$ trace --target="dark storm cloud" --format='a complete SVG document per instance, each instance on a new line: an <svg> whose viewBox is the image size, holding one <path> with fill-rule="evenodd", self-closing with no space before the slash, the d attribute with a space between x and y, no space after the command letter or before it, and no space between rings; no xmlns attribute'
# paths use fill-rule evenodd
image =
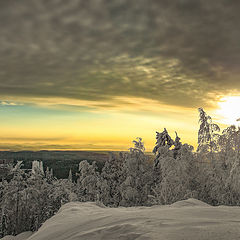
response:
<svg viewBox="0 0 240 240"><path fill-rule="evenodd" d="M165 103L196 107L207 101L209 97L232 90L240 90L239 72L240 54L240 14L240 2L231 0L215 0L211 1L197 0L174 0L170 1L160 0L66 0L6 0L0 2L0 95L10 96L39 97L63 97L97 101L104 100L111 100L113 96L137 97L154 99Z"/></svg>

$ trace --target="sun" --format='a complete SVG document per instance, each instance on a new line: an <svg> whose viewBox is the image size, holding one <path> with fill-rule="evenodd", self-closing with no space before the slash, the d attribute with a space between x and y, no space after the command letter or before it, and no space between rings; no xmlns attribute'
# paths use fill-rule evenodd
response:
<svg viewBox="0 0 240 240"><path fill-rule="evenodd" d="M221 117L224 123L232 125L239 125L240 123L240 96L226 96L228 97L223 97L218 103L219 107L217 111L217 115L218 113Z"/></svg>

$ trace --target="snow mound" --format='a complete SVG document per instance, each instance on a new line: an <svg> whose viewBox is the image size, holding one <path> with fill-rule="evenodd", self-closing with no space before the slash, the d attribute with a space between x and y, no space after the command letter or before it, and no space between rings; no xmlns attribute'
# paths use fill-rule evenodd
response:
<svg viewBox="0 0 240 240"><path fill-rule="evenodd" d="M24 232L16 236L8 236L10 235L3 237L5 238L0 239L3 240L25 240L29 238L33 233L29 231L30 232Z"/></svg>
<svg viewBox="0 0 240 240"><path fill-rule="evenodd" d="M55 216L46 221L38 231L31 236L23 240L136 240L201 240L215 240L240 239L240 207L228 207L224 206L218 207L213 207L195 199L187 199L189 200L179 201L172 205L166 206L140 207L131 207L127 208L123 207L115 208L101 207L91 202L82 203L80 202L72 202L64 205ZM16 238L6 238L3 240L16 240Z"/></svg>
<svg viewBox="0 0 240 240"><path fill-rule="evenodd" d="M208 207L211 205L208 205L208 204L201 201L193 198L189 198L189 199L176 202L171 205L173 207Z"/></svg>

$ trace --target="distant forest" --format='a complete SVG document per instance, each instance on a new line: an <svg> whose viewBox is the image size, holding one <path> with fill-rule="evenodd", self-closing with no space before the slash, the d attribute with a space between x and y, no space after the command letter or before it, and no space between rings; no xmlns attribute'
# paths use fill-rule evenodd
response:
<svg viewBox="0 0 240 240"><path fill-rule="evenodd" d="M195 153L191 145L182 143L179 134L172 138L165 127L162 132L156 132L156 143L153 150L154 158L146 154L143 141L140 137L133 141L133 145L128 152L111 153L101 167L101 172L96 161L79 160L76 175L70 168L67 179L57 179L50 166L43 168L41 162L35 161L32 171L23 170L20 163L9 167L9 174L0 181L0 236L13 235L26 231L36 231L45 221L56 213L62 205L70 201L94 201L101 206L116 207L146 206L170 204L174 202L192 197L213 205L240 205L240 129L235 126L230 126L221 131L218 125L213 122L211 117L200 107L199 110L198 148Z"/></svg>
<svg viewBox="0 0 240 240"><path fill-rule="evenodd" d="M76 180L76 174L78 170L79 161L86 160L91 164L95 160L99 171L101 170L104 165L104 163L108 158L109 152L105 151L96 152L92 151L21 151L17 152L11 151L0 151L0 160L6 160L15 164L19 161L22 161L22 168L27 169L32 169L32 161L37 160L43 162L44 170L48 167L52 169L55 177L59 179L63 179L68 177L69 170L72 170L74 180ZM1 172L0 177L1 179Z"/></svg>

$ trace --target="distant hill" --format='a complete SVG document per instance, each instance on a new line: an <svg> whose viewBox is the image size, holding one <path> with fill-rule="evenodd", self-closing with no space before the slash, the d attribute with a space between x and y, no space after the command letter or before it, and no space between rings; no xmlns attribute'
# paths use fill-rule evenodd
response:
<svg viewBox="0 0 240 240"><path fill-rule="evenodd" d="M31 169L33 159L34 160L38 160L43 161L44 169L48 167L53 169L54 176L58 178L67 178L70 169L72 169L73 174L73 178L75 178L75 174L78 170L78 166L79 162L83 160L87 160L90 162L96 161L99 171L103 166L105 161L108 160L109 152L102 151L104 152L97 151L99 152L89 151L32 151L21 151L17 152L7 151L0 151L0 159L6 159L12 160L16 163L18 161L23 161L23 168L27 169Z"/></svg>
<svg viewBox="0 0 240 240"><path fill-rule="evenodd" d="M99 151L98 152L92 151L20 151L16 152L10 151L0 151L0 159L13 159L17 161L18 160L50 160L54 159L63 160L76 160L83 159L97 161L102 161L104 162L108 157L108 153L110 152L102 151L103 152Z"/></svg>

